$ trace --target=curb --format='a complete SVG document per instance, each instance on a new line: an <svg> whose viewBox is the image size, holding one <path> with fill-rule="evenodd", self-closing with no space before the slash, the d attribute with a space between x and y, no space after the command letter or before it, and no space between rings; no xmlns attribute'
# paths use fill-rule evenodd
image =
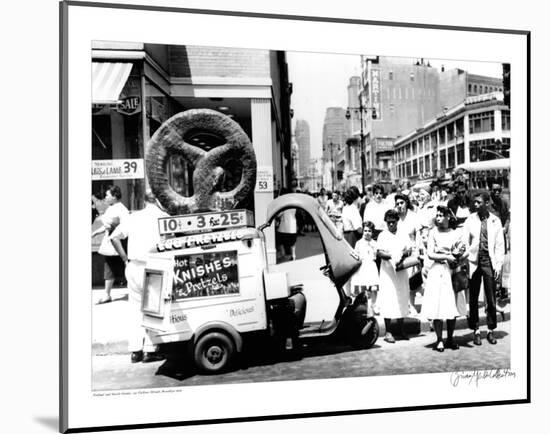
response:
<svg viewBox="0 0 550 434"><path fill-rule="evenodd" d="M404 319L404 327L406 332L412 337L416 335L432 332L430 321L418 318L409 317ZM469 329L467 317L458 317L456 323L455 330L462 330ZM501 314L497 314L497 323L509 321L511 317L510 311L506 311ZM384 319L377 316L379 327L379 336L383 337L386 332L384 321ZM479 323L480 327L487 325L487 317L483 308L483 314L481 311L479 317ZM392 320L392 329L395 324ZM444 329L446 329L446 325L444 321Z"/></svg>
<svg viewBox="0 0 550 434"><path fill-rule="evenodd" d="M94 342L92 345L92 356L120 355L125 354L129 354L128 347L128 341L123 339L109 342ZM414 318L405 318L404 324L405 330L413 339L417 335L428 333L431 331L430 326L430 322L424 319ZM469 328L466 316L457 319L455 330L464 330ZM383 338L384 334L386 333L385 326L383 319L377 316L379 327L379 339ZM510 312L507 311L502 314L498 314L497 321L499 322L509 321L511 317ZM480 308L480 326L486 326L487 320L486 315L483 308Z"/></svg>
<svg viewBox="0 0 550 434"><path fill-rule="evenodd" d="M119 341L105 342L107 343L99 342L94 342L92 345L92 356L101 356L123 354L129 354L128 347L128 340L117 340Z"/></svg>

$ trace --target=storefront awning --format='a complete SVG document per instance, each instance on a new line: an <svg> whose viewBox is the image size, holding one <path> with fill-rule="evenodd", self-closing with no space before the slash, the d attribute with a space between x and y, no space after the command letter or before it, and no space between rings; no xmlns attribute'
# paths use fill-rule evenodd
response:
<svg viewBox="0 0 550 434"><path fill-rule="evenodd" d="M98 62L92 62L92 103L97 104L114 104L118 103L120 94L129 76L132 67L132 63Z"/></svg>

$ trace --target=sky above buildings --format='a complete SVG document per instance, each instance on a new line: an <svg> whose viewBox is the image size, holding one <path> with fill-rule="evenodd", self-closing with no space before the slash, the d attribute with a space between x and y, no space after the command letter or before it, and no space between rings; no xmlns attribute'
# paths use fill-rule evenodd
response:
<svg viewBox="0 0 550 434"><path fill-rule="evenodd" d="M360 56L335 54L295 52L287 52L287 59L289 71L289 78L293 85L293 93L291 97L291 106L294 111L293 126L296 120L302 119L308 122L310 129L311 151L311 158L320 158L322 153L322 139L323 125L326 109L333 106L346 108L348 104L347 89L350 77L360 75ZM483 62L469 62L452 60L426 59L433 67L440 68L443 64L446 69L459 68L471 73L493 77L501 77L502 71L501 63Z"/></svg>

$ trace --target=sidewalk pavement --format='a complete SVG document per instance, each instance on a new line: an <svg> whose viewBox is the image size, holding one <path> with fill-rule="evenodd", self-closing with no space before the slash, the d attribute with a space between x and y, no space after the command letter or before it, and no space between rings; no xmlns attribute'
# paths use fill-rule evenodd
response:
<svg viewBox="0 0 550 434"><path fill-rule="evenodd" d="M117 288L112 290L112 302L100 305L96 304L103 294L103 290L96 289L92 291L93 306L92 311L92 355L99 355L128 353L127 346L129 306L127 288ZM324 255L318 255L309 258L285 263L285 269L289 274L289 281L299 282L302 278L311 277L312 273L319 272L319 265L324 263ZM405 319L405 328L408 334L412 337L419 334L430 332L430 323L422 317L410 317ZM506 304L503 308L504 312L498 315L498 321L508 321L510 317L510 304ZM462 317L457 320L456 329L468 329L466 317ZM486 326L486 315L484 307L480 306L480 326ZM380 339L385 334L385 330L383 318L377 317L380 328ZM421 312L422 298L419 294L415 301L417 311Z"/></svg>

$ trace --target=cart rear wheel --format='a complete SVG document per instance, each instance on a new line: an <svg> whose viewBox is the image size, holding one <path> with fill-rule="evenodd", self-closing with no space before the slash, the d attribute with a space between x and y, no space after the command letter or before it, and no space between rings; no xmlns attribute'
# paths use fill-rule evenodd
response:
<svg viewBox="0 0 550 434"><path fill-rule="evenodd" d="M375 343L379 336L379 326L377 320L373 317L369 317L364 324L360 327L356 326L354 330L348 336L349 342L352 347L358 349L367 349L372 347ZM366 334L362 334L366 327Z"/></svg>
<svg viewBox="0 0 550 434"><path fill-rule="evenodd" d="M203 372L212 374L222 372L228 370L231 366L235 357L235 346L231 338L220 332L211 332L202 336L198 341L194 349L194 360L197 367Z"/></svg>

